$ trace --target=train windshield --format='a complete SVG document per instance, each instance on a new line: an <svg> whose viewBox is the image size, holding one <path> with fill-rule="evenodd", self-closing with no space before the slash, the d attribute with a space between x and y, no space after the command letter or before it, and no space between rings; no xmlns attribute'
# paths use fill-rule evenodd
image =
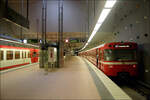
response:
<svg viewBox="0 0 150 100"><path fill-rule="evenodd" d="M104 49L104 60L107 61L123 61L136 60L136 50L121 49L116 49L114 50L110 49L106 49L105 51Z"/></svg>
<svg viewBox="0 0 150 100"><path fill-rule="evenodd" d="M35 52L33 52L33 56L31 57L36 57L37 55L37 53Z"/></svg>

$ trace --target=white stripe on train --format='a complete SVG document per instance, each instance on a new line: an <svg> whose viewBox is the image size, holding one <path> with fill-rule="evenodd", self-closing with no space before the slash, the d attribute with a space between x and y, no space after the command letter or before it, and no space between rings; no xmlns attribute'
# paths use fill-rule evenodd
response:
<svg viewBox="0 0 150 100"><path fill-rule="evenodd" d="M125 65L137 64L137 62L107 62L99 61L103 64L114 65L122 65L127 64Z"/></svg>

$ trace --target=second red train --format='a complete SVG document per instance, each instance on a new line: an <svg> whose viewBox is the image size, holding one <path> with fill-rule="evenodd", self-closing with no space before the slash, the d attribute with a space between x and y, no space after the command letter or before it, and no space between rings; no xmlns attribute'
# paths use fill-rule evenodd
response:
<svg viewBox="0 0 150 100"><path fill-rule="evenodd" d="M133 42L112 42L114 43L109 43L103 44L99 46L86 51L83 51L79 53L79 56L81 56L87 59L108 76L112 77L121 76L125 76L136 77L138 75L138 71L137 54L137 44Z"/></svg>

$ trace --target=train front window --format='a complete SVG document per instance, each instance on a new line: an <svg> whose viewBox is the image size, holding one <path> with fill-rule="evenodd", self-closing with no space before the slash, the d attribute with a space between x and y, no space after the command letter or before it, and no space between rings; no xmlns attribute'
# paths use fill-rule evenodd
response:
<svg viewBox="0 0 150 100"><path fill-rule="evenodd" d="M107 61L121 61L132 60L136 60L136 50L121 49L116 49L114 50L110 49L106 49L105 51L104 49L104 60Z"/></svg>
<svg viewBox="0 0 150 100"><path fill-rule="evenodd" d="M36 57L37 55L37 53L35 52L33 52L33 57Z"/></svg>

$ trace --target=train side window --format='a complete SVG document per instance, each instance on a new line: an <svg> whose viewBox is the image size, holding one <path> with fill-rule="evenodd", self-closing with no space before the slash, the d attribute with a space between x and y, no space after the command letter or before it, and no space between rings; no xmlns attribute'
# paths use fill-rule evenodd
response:
<svg viewBox="0 0 150 100"><path fill-rule="evenodd" d="M7 60L12 60L13 58L13 51L7 51Z"/></svg>
<svg viewBox="0 0 150 100"><path fill-rule="evenodd" d="M20 59L20 51L15 51L15 59Z"/></svg>
<svg viewBox="0 0 150 100"><path fill-rule="evenodd" d="M4 60L4 51L0 50L0 61Z"/></svg>

